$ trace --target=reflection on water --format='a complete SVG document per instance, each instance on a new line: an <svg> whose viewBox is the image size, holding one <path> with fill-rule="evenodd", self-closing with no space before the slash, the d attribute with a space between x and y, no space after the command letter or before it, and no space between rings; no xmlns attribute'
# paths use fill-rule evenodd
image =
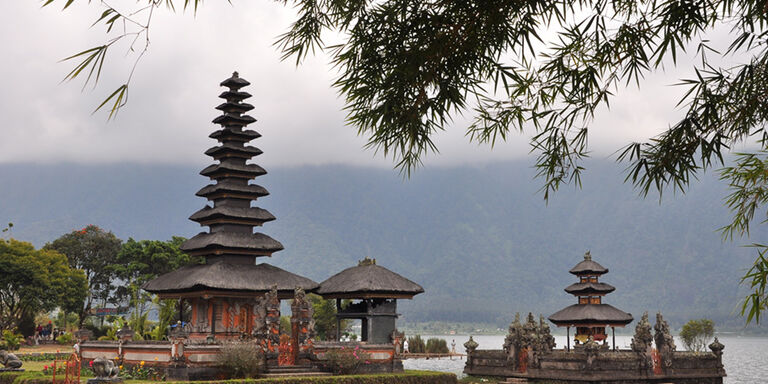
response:
<svg viewBox="0 0 768 384"><path fill-rule="evenodd" d="M718 338L725 346L723 361L728 377L724 378L726 384L761 384L768 383L768 338L762 337L730 337L724 336ZM444 358L427 360L421 359L410 359L403 362L405 369L417 369L441 371L454 373L461 378L465 359L450 359ZM480 335L472 337L479 345L478 349L501 349L504 341L504 336L498 335ZM455 341L457 352L464 352L463 344L468 340L469 336L463 335L453 336L421 336L425 339L432 337L444 338L450 347L452 341ZM628 349L631 341L631 336L620 336L616 335L616 343L619 348ZM558 348L564 347L567 337L555 335ZM679 350L682 350L682 344L678 338L674 339Z"/></svg>

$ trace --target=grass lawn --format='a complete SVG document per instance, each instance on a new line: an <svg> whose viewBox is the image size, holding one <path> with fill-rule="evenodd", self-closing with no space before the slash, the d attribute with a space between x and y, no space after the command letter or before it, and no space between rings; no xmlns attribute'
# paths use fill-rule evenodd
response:
<svg viewBox="0 0 768 384"><path fill-rule="evenodd" d="M24 361L22 367L24 369L27 371L38 371L42 372L45 365L49 366L49 367L53 365L53 361Z"/></svg>

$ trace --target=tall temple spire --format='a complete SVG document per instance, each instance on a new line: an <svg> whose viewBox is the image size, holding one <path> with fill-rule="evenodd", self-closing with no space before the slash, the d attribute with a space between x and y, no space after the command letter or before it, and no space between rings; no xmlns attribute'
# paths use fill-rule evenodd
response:
<svg viewBox="0 0 768 384"><path fill-rule="evenodd" d="M203 169L200 174L216 182L203 187L196 194L212 202L213 206L207 205L190 216L190 220L210 228L209 232L202 232L185 242L180 248L191 255L200 255L205 257L207 263L222 261L232 264L255 264L255 257L266 256L283 249L282 244L263 233L253 233L253 227L275 219L271 212L257 207L251 207L251 202L269 194L267 190L259 185L249 184L250 180L267 173L261 166L247 163L250 159L263 153L258 148L245 144L261 136L256 131L244 129L247 125L257 120L245 113L255 108L250 104L242 102L252 96L240 89L251 84L234 72L232 76L219 84L229 89L218 96L226 101L215 108L223 112L212 122L221 125L221 129L209 135L220 143L204 152L218 162Z"/></svg>

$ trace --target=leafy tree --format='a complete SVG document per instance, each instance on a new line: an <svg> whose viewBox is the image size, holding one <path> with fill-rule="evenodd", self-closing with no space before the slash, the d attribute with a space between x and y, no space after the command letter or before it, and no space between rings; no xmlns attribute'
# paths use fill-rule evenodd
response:
<svg viewBox="0 0 768 384"><path fill-rule="evenodd" d="M681 337L683 343L687 350L692 351L701 352L706 351L707 344L708 344L714 335L714 321L707 319L700 319L698 320L691 320L684 324L679 336Z"/></svg>
<svg viewBox="0 0 768 384"><path fill-rule="evenodd" d="M646 142L629 143L620 153L619 160L629 163L627 178L644 194L669 188L684 191L698 173L723 164L723 156L734 144L747 141L759 148L723 174L736 190L727 202L735 209L734 229L753 218L741 215L740 207L755 204L764 209L766 175L758 172L768 158L768 97L768 13L763 0L657 1L627 0L531 0L449 1L429 0L339 1L293 0L299 17L277 41L286 58L295 58L298 65L311 51L322 50L329 54L339 73L334 85L345 98L349 123L369 139L368 146L392 157L402 171L409 173L428 152L438 151L432 136L446 128L456 114L472 111L474 120L465 130L470 139L493 146L515 132L530 131L539 176L544 179L544 197L568 183L580 184L583 158L588 155L588 129L598 109L606 106L624 88L666 65L677 65L679 55L691 50L695 75L680 82L688 89L680 103L685 114L660 135ZM135 12L118 10L102 2L105 9L96 23L107 27L108 42L69 57L78 62L66 78L85 77L85 82L98 81L108 49L122 40L144 41L144 49L134 49L139 61L149 43L149 28L153 12L162 7L175 11L173 0L146 0L140 5L141 20ZM757 322L766 300L764 266L758 258L751 273L744 277L756 290L746 300L742 311ZM125 102L132 73L98 108L111 103L111 117ZM713 47L708 38L717 30L729 29L727 44ZM325 45L323 37L328 34L342 37L340 44ZM202 0L184 0L184 7L193 6L196 12ZM114 24L131 26L111 33ZM75 1L66 0L65 8Z"/></svg>
<svg viewBox="0 0 768 384"><path fill-rule="evenodd" d="M123 302L127 300L133 309L129 319L132 328L144 334L149 332L151 328L147 325L148 303L153 302L160 312L161 316L159 324L160 329L153 331L153 337L162 337L165 333L171 318L178 318L178 307L175 300L153 300L152 295L140 290L141 285L148 281L186 265L203 262L201 257L192 258L180 250L180 246L186 239L182 237L174 237L169 241L149 240L143 240L137 241L131 238L125 242L117 256L116 261L111 267L117 277L126 283L115 290L115 298L119 301Z"/></svg>
<svg viewBox="0 0 768 384"><path fill-rule="evenodd" d="M112 267L120 250L122 241L113 234L93 225L89 225L82 229L72 231L45 245L43 249L54 250L66 255L71 267L84 271L88 282L88 289L89 293L84 303L77 311L81 327L96 299L106 303L111 293L114 288L112 284L115 276Z"/></svg>
<svg viewBox="0 0 768 384"><path fill-rule="evenodd" d="M337 332L337 325L335 300L324 300L321 296L314 294L309 294L308 296L313 308L313 318L315 322L315 327L316 337L320 340L328 340L335 339ZM349 321L347 320L342 320L341 325L341 329L345 329L348 327Z"/></svg>
<svg viewBox="0 0 768 384"><path fill-rule="evenodd" d="M11 239L7 240L0 239L0 271L4 271L0 276L0 330L11 330L18 327L23 319L34 318L37 313L50 311L58 307L65 311L79 309L88 292L86 278L83 272L70 267L65 256L55 251L47 249L36 250L32 244Z"/></svg>

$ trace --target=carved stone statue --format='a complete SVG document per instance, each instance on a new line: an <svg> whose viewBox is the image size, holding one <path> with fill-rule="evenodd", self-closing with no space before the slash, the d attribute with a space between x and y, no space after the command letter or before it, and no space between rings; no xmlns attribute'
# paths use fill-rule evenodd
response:
<svg viewBox="0 0 768 384"><path fill-rule="evenodd" d="M15 354L8 352L4 350L0 350L0 362L5 368L10 369L17 370L15 369L20 369L23 363Z"/></svg>
<svg viewBox="0 0 768 384"><path fill-rule="evenodd" d="M665 370L672 366L672 355L676 349L672 335L670 333L669 327L667 323L663 318L660 312L656 316L656 323L654 327L655 332L654 337L656 348L661 357L662 369Z"/></svg>
<svg viewBox="0 0 768 384"><path fill-rule="evenodd" d="M539 324L540 333L540 337L539 350L545 352L549 352L553 350L556 346L555 338L551 335L551 331L549 326L542 315L540 315Z"/></svg>
<svg viewBox="0 0 768 384"><path fill-rule="evenodd" d="M590 370L593 368L594 362L597 358L599 352L601 348L600 344L595 341L593 336L589 335L588 339L584 344L583 351L587 354L586 369Z"/></svg>
<svg viewBox="0 0 768 384"><path fill-rule="evenodd" d="M110 383L121 383L122 379L118 377L119 371L119 367L116 366L114 361L102 357L100 357L93 360L91 367L97 377L88 380L87 384L99 384L107 382Z"/></svg>
<svg viewBox="0 0 768 384"><path fill-rule="evenodd" d="M473 340L473 336L470 336L469 340L463 344L468 355L475 351L476 349L479 345L476 341Z"/></svg>
<svg viewBox="0 0 768 384"><path fill-rule="evenodd" d="M311 304L306 298L305 291L300 287L296 287L294 291L294 298L291 304L291 309L292 313L291 320L293 331L298 333L298 347L303 350L307 349L312 343L312 339L314 336L314 332L313 309Z"/></svg>
<svg viewBox="0 0 768 384"><path fill-rule="evenodd" d="M648 313L646 310L643 314L636 326L635 333L632 339L631 344L631 349L636 352L642 353L646 353L651 345L653 341L653 337L651 333L651 326L648 317Z"/></svg>
<svg viewBox="0 0 768 384"><path fill-rule="evenodd" d="M503 345L504 350L510 358L514 359L515 347L520 345L522 332L522 325L520 321L520 314L516 313L514 321L510 325L508 330L508 334L505 338L505 341Z"/></svg>

